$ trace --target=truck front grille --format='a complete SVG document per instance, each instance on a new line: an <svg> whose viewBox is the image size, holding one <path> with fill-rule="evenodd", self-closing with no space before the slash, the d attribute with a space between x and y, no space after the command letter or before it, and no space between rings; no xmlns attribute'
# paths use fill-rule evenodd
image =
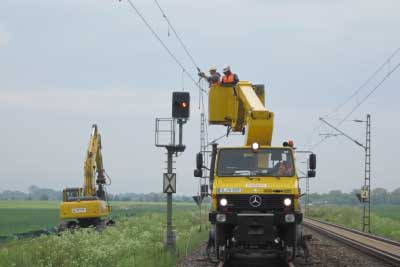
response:
<svg viewBox="0 0 400 267"><path fill-rule="evenodd" d="M243 195L237 194L239 195L218 195L217 199L218 201L218 210L233 212L253 211L272 212L283 212L285 208L283 202L286 197L292 199L292 205L285 210L293 210L293 196L289 195L256 195L258 194L252 195ZM250 200L251 196L259 196L261 200L261 204L259 206L255 207L251 205ZM219 204L221 198L226 198L228 202L227 206L222 208Z"/></svg>

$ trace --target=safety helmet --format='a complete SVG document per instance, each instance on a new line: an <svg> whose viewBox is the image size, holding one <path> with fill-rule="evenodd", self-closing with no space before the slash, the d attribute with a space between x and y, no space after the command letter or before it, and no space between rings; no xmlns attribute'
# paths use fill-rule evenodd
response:
<svg viewBox="0 0 400 267"><path fill-rule="evenodd" d="M228 65L224 65L223 70L223 72L227 72L230 71L230 66Z"/></svg>
<svg viewBox="0 0 400 267"><path fill-rule="evenodd" d="M209 68L209 71L217 71L217 68L213 65L212 64Z"/></svg>

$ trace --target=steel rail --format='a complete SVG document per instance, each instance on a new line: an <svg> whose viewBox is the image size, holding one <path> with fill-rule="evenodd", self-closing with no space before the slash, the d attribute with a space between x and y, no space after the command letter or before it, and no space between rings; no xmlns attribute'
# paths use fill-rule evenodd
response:
<svg viewBox="0 0 400 267"><path fill-rule="evenodd" d="M309 228L325 236L327 236L341 243L343 243L375 258L379 259L395 266L400 266L400 243L395 241L370 234L364 233L356 230L330 223L318 220L308 218L304 218L304 226Z"/></svg>

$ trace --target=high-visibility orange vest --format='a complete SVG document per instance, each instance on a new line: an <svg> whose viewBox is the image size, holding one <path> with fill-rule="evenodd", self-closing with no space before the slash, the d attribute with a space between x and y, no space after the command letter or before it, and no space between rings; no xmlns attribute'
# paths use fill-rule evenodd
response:
<svg viewBox="0 0 400 267"><path fill-rule="evenodd" d="M222 82L225 83L234 83L235 81L235 75L232 73L228 75L224 75L223 80Z"/></svg>

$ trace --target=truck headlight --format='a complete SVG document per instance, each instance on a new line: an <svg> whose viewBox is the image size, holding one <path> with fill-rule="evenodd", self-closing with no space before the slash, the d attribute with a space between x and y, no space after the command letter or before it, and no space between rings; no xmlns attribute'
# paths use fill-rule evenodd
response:
<svg viewBox="0 0 400 267"><path fill-rule="evenodd" d="M216 217L216 221L219 222L225 222L226 220L226 215L224 214L217 214Z"/></svg>
<svg viewBox="0 0 400 267"><path fill-rule="evenodd" d="M251 147L253 151L253 152L257 152L258 151L260 147L259 143L255 142L253 143L252 143Z"/></svg>
<svg viewBox="0 0 400 267"><path fill-rule="evenodd" d="M286 207L287 205L287 207L291 205L292 204L292 200L289 198L285 198L283 202Z"/></svg>
<svg viewBox="0 0 400 267"><path fill-rule="evenodd" d="M295 215L293 214L286 214L285 217L285 222L288 223L293 223L295 220Z"/></svg>
<svg viewBox="0 0 400 267"><path fill-rule="evenodd" d="M219 203L220 203L221 206L225 207L228 203L227 199L225 198L221 198Z"/></svg>

